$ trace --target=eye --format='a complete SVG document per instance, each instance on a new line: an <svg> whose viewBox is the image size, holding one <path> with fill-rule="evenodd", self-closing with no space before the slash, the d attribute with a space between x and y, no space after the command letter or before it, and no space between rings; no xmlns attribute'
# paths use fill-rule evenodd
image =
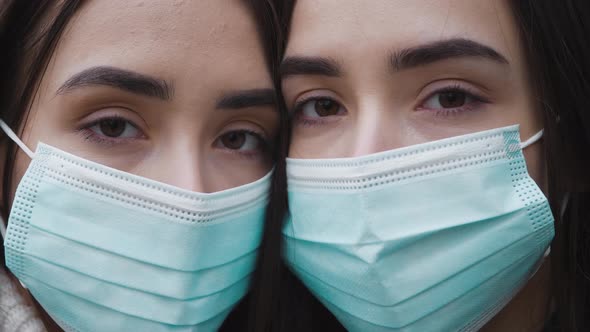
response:
<svg viewBox="0 0 590 332"><path fill-rule="evenodd" d="M139 129L133 124L129 121L123 118L117 117L113 117L109 118L104 118L96 121L91 125L87 129L96 135L101 137L113 139L117 138L121 139L126 138L138 138L144 136Z"/></svg>
<svg viewBox="0 0 590 332"><path fill-rule="evenodd" d="M464 92L460 91L446 91L437 93L425 102L424 106L431 109L450 108L458 108L464 106L464 105L473 101L473 98L468 95Z"/></svg>
<svg viewBox="0 0 590 332"><path fill-rule="evenodd" d="M104 144L110 146L116 144L128 143L134 140L146 138L145 137L144 133L132 122L121 116L108 116L94 120L86 125L83 126L78 130L85 140L99 144Z"/></svg>
<svg viewBox="0 0 590 332"><path fill-rule="evenodd" d="M130 122L122 118L107 118L98 120L95 124L88 128L90 130L96 134L102 136L110 138L132 138L136 137L141 136L141 132Z"/></svg>
<svg viewBox="0 0 590 332"><path fill-rule="evenodd" d="M314 98L303 102L296 106L296 112L299 112L302 117L309 118L317 118L333 116L344 114L345 112L344 108L337 102L331 99L327 98Z"/></svg>
<svg viewBox="0 0 590 332"><path fill-rule="evenodd" d="M265 149L266 142L261 135L252 131L242 130L237 131L231 131L224 134L218 138L215 144L217 147L225 149L233 150L237 152L254 152Z"/></svg>
<svg viewBox="0 0 590 332"><path fill-rule="evenodd" d="M487 101L480 97L460 87L449 87L438 91L430 95L422 104L418 109L440 112L446 114L450 112L458 112L474 110L475 109L482 104L487 103Z"/></svg>

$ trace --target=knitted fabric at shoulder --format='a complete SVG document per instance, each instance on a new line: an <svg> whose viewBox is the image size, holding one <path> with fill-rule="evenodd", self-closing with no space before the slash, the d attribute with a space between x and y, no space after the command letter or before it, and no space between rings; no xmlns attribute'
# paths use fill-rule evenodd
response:
<svg viewBox="0 0 590 332"><path fill-rule="evenodd" d="M34 307L28 305L17 290L4 268L0 268L0 331L11 332L47 332Z"/></svg>

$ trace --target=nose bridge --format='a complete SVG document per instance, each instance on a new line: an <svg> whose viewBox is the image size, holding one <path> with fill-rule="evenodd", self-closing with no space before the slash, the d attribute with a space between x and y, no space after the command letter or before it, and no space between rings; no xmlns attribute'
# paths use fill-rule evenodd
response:
<svg viewBox="0 0 590 332"><path fill-rule="evenodd" d="M366 96L358 105L357 116L355 130L356 137L354 147L352 153L353 157L371 154L388 150L401 146L401 134L403 130L396 114L395 110L390 109L386 102L375 96Z"/></svg>
<svg viewBox="0 0 590 332"><path fill-rule="evenodd" d="M144 176L151 178L158 181L184 189L196 192L211 192L205 176L205 153L204 149L197 144L186 142L181 142L177 141L172 144L167 144L154 150L151 160L146 161L147 167Z"/></svg>

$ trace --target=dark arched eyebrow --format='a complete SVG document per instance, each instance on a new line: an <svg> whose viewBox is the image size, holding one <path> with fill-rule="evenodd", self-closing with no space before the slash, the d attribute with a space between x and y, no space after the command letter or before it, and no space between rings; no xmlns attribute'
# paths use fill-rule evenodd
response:
<svg viewBox="0 0 590 332"><path fill-rule="evenodd" d="M216 109L224 109L235 110L253 107L276 106L277 102L277 98L274 89L270 89L260 88L262 89L239 90L227 92L222 95L217 101L216 105Z"/></svg>
<svg viewBox="0 0 590 332"><path fill-rule="evenodd" d="M395 71L399 71L426 65L436 62L456 58L474 57L485 58L501 64L509 64L508 60L497 51L490 47L472 40L459 38L438 41L409 48L392 53L391 58L391 65Z"/></svg>
<svg viewBox="0 0 590 332"><path fill-rule="evenodd" d="M317 75L331 77L337 77L341 76L342 71L338 62L330 58L299 56L292 56L290 57L286 57L282 62L280 66L280 74L283 78L298 75Z"/></svg>
<svg viewBox="0 0 590 332"><path fill-rule="evenodd" d="M425 44L392 52L390 56L390 63L393 71L400 71L418 67L449 59L470 57L483 58L490 60L503 65L509 64L508 60L497 51L490 47L472 40L460 38L455 38ZM342 68L336 60L329 58L314 56L291 56L285 58L281 64L280 73L283 79L290 76L303 75L316 75L330 77L337 77L341 76L343 72Z"/></svg>
<svg viewBox="0 0 590 332"><path fill-rule="evenodd" d="M173 94L173 90L170 84L164 80L135 72L113 67L103 66L91 67L71 76L67 81L65 81L57 91L57 94L64 94L79 88L90 86L108 86L128 92L149 97L153 97L164 100L169 100Z"/></svg>

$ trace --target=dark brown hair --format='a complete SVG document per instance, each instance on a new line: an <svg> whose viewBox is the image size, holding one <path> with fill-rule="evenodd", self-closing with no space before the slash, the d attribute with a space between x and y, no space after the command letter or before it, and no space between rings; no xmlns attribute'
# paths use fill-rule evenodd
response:
<svg viewBox="0 0 590 332"><path fill-rule="evenodd" d="M553 331L590 331L590 107L587 101L590 94L590 8L590 3L583 0L512 0L510 4L521 35L522 42L527 54L528 69L535 93L537 108L543 113L545 126L544 145L548 177L548 197L555 219L556 236L552 244L551 260L553 291L557 313L547 329ZM282 283L275 291L277 297L273 314L268 316L264 331L336 331L344 329L335 319L284 266L281 260L271 262L274 271L280 271ZM288 36L291 18L296 0L276 0L275 4L283 36ZM288 212L282 202L274 207L277 220L268 220L282 226L284 214ZM281 251L277 238L281 238L280 227L276 227L275 232L267 234L269 243L277 243L276 247L267 250ZM280 44L283 54L287 40L283 39ZM280 157L288 155L286 149ZM282 214L277 211L284 208Z"/></svg>

